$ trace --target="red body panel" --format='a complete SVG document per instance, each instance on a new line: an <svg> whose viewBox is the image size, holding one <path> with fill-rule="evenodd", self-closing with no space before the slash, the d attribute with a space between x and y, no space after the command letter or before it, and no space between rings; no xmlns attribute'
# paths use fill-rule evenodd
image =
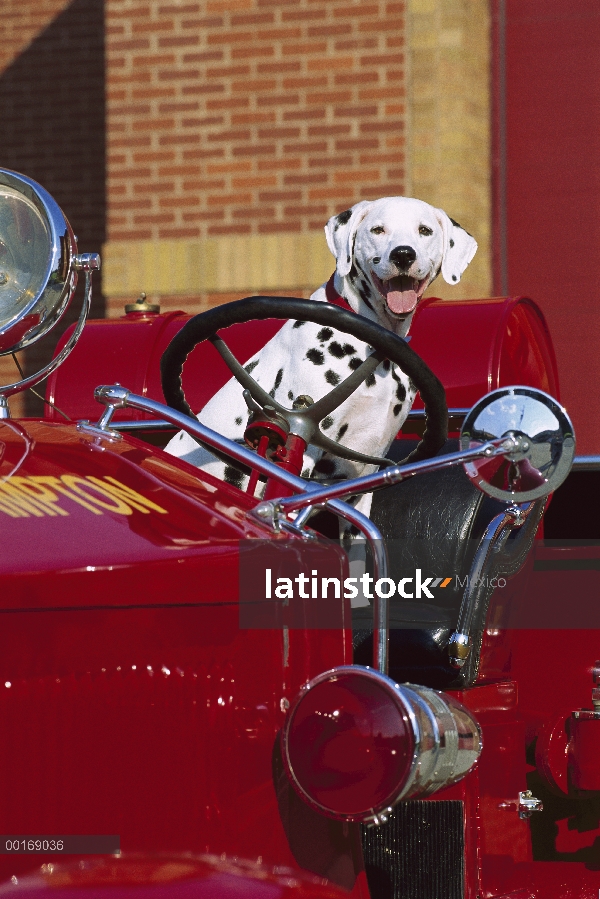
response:
<svg viewBox="0 0 600 899"><path fill-rule="evenodd" d="M16 554L24 546L15 529L28 534L30 566L27 571L8 560L6 585L13 596L0 639L0 702L13 733L26 726L31 736L48 734L48 767L31 774L29 760L10 739L0 744L3 766L15 773L0 803L20 828L60 827L72 832L121 832L124 849L223 852L309 869L358 894L363 888L356 830L313 816L280 778L276 738L285 703L309 677L351 658L349 635L333 631L239 631L237 613L237 539L263 535L243 520L242 510L254 502L133 439L109 444L56 424L13 423L0 426L0 439L6 446L2 466L20 465L19 477L64 476L114 478L167 510L146 515L103 511L103 519L65 497L59 501L72 517L53 517L53 543L43 544L39 519L11 520L6 532ZM534 567L561 552L538 545L523 571L492 598L477 685L456 695L475 712L483 728L484 752L477 770L432 800L461 799L465 817L465 898L596 899L600 874L592 865L599 824L571 797L554 797L534 767L535 744L547 726L561 726L575 709L589 705L591 667L598 655L597 630L583 630L586 610L577 606L565 577ZM546 325L535 304L523 298L456 302L425 300L414 319L412 344L446 385L449 407L467 407L492 388L522 382L558 395L556 365ZM137 392L161 400L157 371L160 354L188 317L177 312L166 316L131 315L117 321L90 323L73 355L49 381L49 397L70 416L96 419L101 408L90 398L96 384L118 381ZM230 376L212 347L204 345L192 354L183 378L192 407L198 410ZM280 327L280 322L235 326L225 338L243 363ZM529 787L546 802L545 825L518 817L518 794ZM554 741L552 763L567 770L566 744ZM36 447L24 461L22 427Z"/></svg>

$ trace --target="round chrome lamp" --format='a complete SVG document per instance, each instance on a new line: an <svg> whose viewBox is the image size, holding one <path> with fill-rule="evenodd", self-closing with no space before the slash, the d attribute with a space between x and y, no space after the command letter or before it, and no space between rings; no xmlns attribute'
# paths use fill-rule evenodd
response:
<svg viewBox="0 0 600 899"><path fill-rule="evenodd" d="M0 417L9 417L7 398L40 382L59 366L70 353L80 335L88 313L91 299L91 273L101 267L98 254L77 254L77 245L72 229L57 203L45 189L28 177L6 169L0 169L0 355L13 354L28 347L45 335L61 320L73 297L77 283L78 270L86 274L85 297L77 326L71 338L60 353L39 372L8 385L0 385Z"/></svg>

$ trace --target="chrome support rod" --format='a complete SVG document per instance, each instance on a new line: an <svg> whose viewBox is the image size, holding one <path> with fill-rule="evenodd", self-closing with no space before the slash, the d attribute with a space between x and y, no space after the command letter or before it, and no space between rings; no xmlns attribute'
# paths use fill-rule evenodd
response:
<svg viewBox="0 0 600 899"><path fill-rule="evenodd" d="M108 408L101 417L103 428L96 427L96 434L109 427L112 411L118 408L129 407L153 414L197 437L205 444L226 452L231 458L251 467L305 495L311 495L319 490L315 485L290 473L246 448L217 433L199 422L162 404L132 393L118 385L97 387L94 397ZM372 521L350 505L335 499L327 504L333 512L357 527L365 536L372 553L375 580L386 577L388 572L387 551L381 534ZM374 666L386 675L388 668L389 618L388 600L376 597L374 603ZM278 532L279 529L279 507L281 500L259 504L249 515ZM260 505L263 513L257 513ZM310 501L305 505L313 505Z"/></svg>
<svg viewBox="0 0 600 899"><path fill-rule="evenodd" d="M90 267L83 268L85 275L85 283L84 298L80 315L75 329L60 353L55 356L43 369L29 377L5 386L0 386L0 396L7 397L37 385L55 371L67 358L77 343L85 325L91 304L92 290L92 272L100 268L100 257L95 254L86 254L80 258L88 260L88 256L92 260L85 263Z"/></svg>
<svg viewBox="0 0 600 899"><path fill-rule="evenodd" d="M494 555L503 545L511 530L524 524L536 504L531 502L525 504L509 506L505 511L499 514L489 523L479 544L469 572L467 585L462 600L455 632L451 636L448 642L448 652L451 665L456 668L462 668L468 659L471 648L471 633L473 620L477 606L480 585L485 579Z"/></svg>
<svg viewBox="0 0 600 899"><path fill-rule="evenodd" d="M285 514L317 503L330 505L331 500L340 497L364 493L385 486L395 484L416 474L439 470L479 458L506 454L519 448L513 437L503 437L482 444L478 447L468 450L436 457L402 466L390 467L382 471L345 481L315 490L308 495L287 497L276 501L279 511ZM257 514L261 514L261 507L268 505L264 503L257 507Z"/></svg>

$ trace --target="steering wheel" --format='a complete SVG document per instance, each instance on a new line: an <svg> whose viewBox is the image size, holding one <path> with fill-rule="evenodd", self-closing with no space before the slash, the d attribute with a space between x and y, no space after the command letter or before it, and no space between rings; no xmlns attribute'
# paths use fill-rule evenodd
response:
<svg viewBox="0 0 600 899"><path fill-rule="evenodd" d="M419 356L413 351L405 340L362 316L330 304L297 298L256 296L223 305L197 315L188 321L172 340L162 356L160 365L163 391L167 404L178 411L195 418L182 389L182 370L187 357L196 345L208 339L212 342L234 376L243 387L246 402L250 410L274 421L282 420L293 433L299 434L309 443L345 459L379 465L394 464L390 460L355 452L327 437L319 428L319 422L345 401L385 358L395 363L407 374L421 395L425 408L426 426L422 439L405 462L428 458L436 454L448 436L448 412L443 385ZM354 372L321 399L313 403L309 397L305 408L288 409L275 401L246 371L235 358L217 332L232 325L252 320L273 319L307 320L349 334L372 347L373 351Z"/></svg>

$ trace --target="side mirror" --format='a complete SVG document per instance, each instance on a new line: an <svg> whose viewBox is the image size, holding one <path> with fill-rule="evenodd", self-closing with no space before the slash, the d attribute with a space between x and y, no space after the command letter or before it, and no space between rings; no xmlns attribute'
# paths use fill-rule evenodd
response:
<svg viewBox="0 0 600 899"><path fill-rule="evenodd" d="M467 475L478 488L492 497L505 501L523 503L547 496L563 483L570 470L575 452L575 438L572 424L564 408L554 398L539 390L524 386L515 386L496 390L482 398L466 416L461 432L460 444L462 450L472 449L491 440L510 436L518 441L518 448L506 454L472 460L463 464Z"/></svg>

